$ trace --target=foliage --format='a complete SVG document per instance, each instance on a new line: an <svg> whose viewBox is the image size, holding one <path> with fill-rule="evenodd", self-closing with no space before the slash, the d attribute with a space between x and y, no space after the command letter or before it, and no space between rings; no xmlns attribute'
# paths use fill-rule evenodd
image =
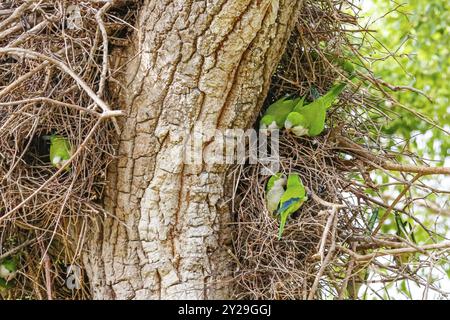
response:
<svg viewBox="0 0 450 320"><path fill-rule="evenodd" d="M372 9L368 14L369 28L376 30L371 41L370 50L374 50L370 68L374 71L375 75L383 80L396 86L409 86L420 90L434 101L429 101L425 96L415 92L399 90L395 92L391 92L395 99L403 105L421 113L450 132L450 116L449 112L450 94L450 87L447 83L450 79L450 27L448 23L450 19L450 3L446 0L434 0L430 1L416 0L411 0L404 3L396 3L390 0L373 0L376 10ZM426 155L444 161L450 149L450 138L449 134L430 125L398 107L393 106L398 115L394 121L385 127L386 133L392 134L396 133L410 140L410 147L421 156ZM419 133L425 134L427 148L425 153L424 149L420 148L415 137ZM374 21L375 16L384 15Z"/></svg>

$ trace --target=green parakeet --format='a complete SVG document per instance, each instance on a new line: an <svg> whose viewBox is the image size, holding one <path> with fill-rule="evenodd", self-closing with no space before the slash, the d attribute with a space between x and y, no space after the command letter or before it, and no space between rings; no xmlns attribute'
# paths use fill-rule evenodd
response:
<svg viewBox="0 0 450 320"><path fill-rule="evenodd" d="M277 210L280 202L281 198L285 191L284 187L286 184L286 178L284 174L280 173L277 173L270 178L266 186L266 203L268 211L272 214Z"/></svg>
<svg viewBox="0 0 450 320"><path fill-rule="evenodd" d="M0 278L6 281L7 282L11 280L15 277L17 270L17 262L15 258L6 258L0 262Z"/></svg>
<svg viewBox="0 0 450 320"><path fill-rule="evenodd" d="M61 136L54 134L50 136L50 160L53 166L54 166L58 169L65 165L65 164L70 158L72 154L72 148L70 143L68 139ZM70 170L69 167L66 167L66 171Z"/></svg>
<svg viewBox="0 0 450 320"><path fill-rule="evenodd" d="M280 205L278 211L279 216L280 214L280 223L279 230L278 239L282 239L281 238L287 218L292 214L298 210L307 199L305 188L298 174L294 173L288 176L287 182L287 186L286 190L282 196L280 200Z"/></svg>
<svg viewBox="0 0 450 320"><path fill-rule="evenodd" d="M263 116L260 121L260 129L268 133L272 130L280 129L283 128L286 118L300 100L300 98L293 99L289 99L286 97L284 97L271 104L268 108Z"/></svg>
<svg viewBox="0 0 450 320"><path fill-rule="evenodd" d="M395 219L397 230L397 236L398 236L407 240L410 241L415 244L416 242L413 230L411 223L407 221L403 221L399 214L395 212ZM395 256L396 260L400 265L408 263L414 255L414 253L404 253L399 255Z"/></svg>
<svg viewBox="0 0 450 320"><path fill-rule="evenodd" d="M295 136L299 137L307 135L309 131L308 128L308 123L305 117L301 114L297 112L291 112L286 119L285 123L285 127L287 131L291 131L293 132Z"/></svg>
<svg viewBox="0 0 450 320"><path fill-rule="evenodd" d="M288 115L286 118L285 125L286 129L293 132L295 135L300 136L307 134L309 136L317 136L324 130L326 113L327 109L330 108L337 97L342 92L346 85L345 83L340 83L335 85L324 95L307 105L303 105L302 101L295 106L293 110L293 114Z"/></svg>

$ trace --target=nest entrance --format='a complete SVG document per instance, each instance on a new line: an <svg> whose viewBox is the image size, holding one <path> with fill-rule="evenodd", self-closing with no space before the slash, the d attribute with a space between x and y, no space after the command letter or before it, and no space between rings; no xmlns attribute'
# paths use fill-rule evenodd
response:
<svg viewBox="0 0 450 320"><path fill-rule="evenodd" d="M25 145L29 145L24 154L23 161L29 166L39 166L41 167L46 165L50 165L50 156L49 158L50 150L50 146L49 142L43 138L53 133L48 132L43 135L38 136L34 135L29 141L25 141Z"/></svg>

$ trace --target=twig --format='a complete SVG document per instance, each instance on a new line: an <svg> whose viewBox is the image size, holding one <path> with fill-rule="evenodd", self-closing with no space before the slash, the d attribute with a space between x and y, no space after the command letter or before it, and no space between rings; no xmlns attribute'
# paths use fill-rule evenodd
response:
<svg viewBox="0 0 450 320"><path fill-rule="evenodd" d="M32 98L20 100L4 102L0 102L0 106L5 106L18 105L26 103L30 104L46 102L47 103L60 106L74 109L78 110L82 112L85 112L93 114L99 117L103 117L103 114L90 109L84 108L80 106L73 104L63 102L46 97L34 97L36 98Z"/></svg>
<svg viewBox="0 0 450 320"><path fill-rule="evenodd" d="M102 69L99 87L96 94L100 97L102 96L106 80L108 69L108 37L106 29L103 22L102 17L105 13L111 6L111 2L108 2L96 13L95 18L97 22L102 35L103 50Z"/></svg>
<svg viewBox="0 0 450 320"><path fill-rule="evenodd" d="M28 0L17 8L10 16L1 22L0 23L0 30L4 30L2 29L7 26L7 25L20 18L27 9L32 5L35 0Z"/></svg>
<svg viewBox="0 0 450 320"><path fill-rule="evenodd" d="M416 181L423 175L419 173L414 176L414 177L403 189L399 195L396 198L387 209L383 215L379 220L379 222L377 226L372 233L372 236L375 236L378 232L389 215L395 206L401 199L403 197L413 184Z"/></svg>
<svg viewBox="0 0 450 320"><path fill-rule="evenodd" d="M24 242L12 249L0 255L0 260L1 260L13 254L18 251L24 247L25 247L37 241L37 239L32 239Z"/></svg>
<svg viewBox="0 0 450 320"><path fill-rule="evenodd" d="M332 233L331 238L331 245L328 251L328 253L323 262L319 270L316 275L314 282L310 291L308 295L308 300L312 300L313 299L318 287L320 279L322 276L329 262L330 262L336 248L336 244L335 239L336 235L337 223L338 222L337 215L334 216L334 221Z"/></svg>
<svg viewBox="0 0 450 320"><path fill-rule="evenodd" d="M363 261L371 260L377 257L389 255L397 255L407 253L412 253L430 250L442 249L446 249L450 248L450 241L446 241L441 243L421 246L416 248L412 247L401 248L395 249L390 249L381 251L377 251L369 254L361 255L343 246L337 245L338 249L343 251L349 254L359 261Z"/></svg>
<svg viewBox="0 0 450 320"><path fill-rule="evenodd" d="M389 161L383 159L373 154L358 144L346 138L341 136L336 137L340 147L344 148L344 150L352 152L356 155L364 162L377 166L377 165L381 167L386 170L420 174L421 175L450 175L450 167L437 167L419 166L404 164L396 164Z"/></svg>
<svg viewBox="0 0 450 320"><path fill-rule="evenodd" d="M31 35L32 35L36 34L48 26L50 22L54 22L58 21L60 17L58 14L47 19L42 21L36 25L31 29L23 33L18 37L8 44L7 47L12 47L17 46L21 44Z"/></svg>
<svg viewBox="0 0 450 320"><path fill-rule="evenodd" d="M61 173L66 170L66 168L81 151L86 145L91 136L93 135L98 126L101 122L101 119L99 119L92 128L84 140L73 155L68 159L64 166L59 169L48 179L38 188L29 196L11 210L0 217L0 223L10 216L18 210L35 196L42 190Z"/></svg>
<svg viewBox="0 0 450 320"><path fill-rule="evenodd" d="M321 264L322 262L323 264L325 247L329 232L332 224L335 218L336 210L337 209L333 208L327 220L324 230L322 234L321 240L319 244L319 248L318 253L317 253L320 258Z"/></svg>
<svg viewBox="0 0 450 320"><path fill-rule="evenodd" d="M0 48L0 53L11 53L22 54L26 57L31 58L36 58L48 61L58 67L63 71L70 75L101 109L106 113L111 111L107 104L93 92L91 88L72 70L65 64L61 61L40 53L26 49L20 48L11 47L9 48ZM120 129L114 117L113 122L116 130L119 135L120 133ZM118 111L117 114L120 115L124 115L123 111ZM104 118L112 117L110 112L109 116Z"/></svg>
<svg viewBox="0 0 450 320"><path fill-rule="evenodd" d="M375 79L364 76L366 79L370 79L370 82L374 83L378 83L388 88L393 91L410 91L419 94L423 96L428 100L433 103L434 102L432 98L424 92L423 91L418 89L411 86L405 86L393 85L379 78ZM360 72L359 75L363 75Z"/></svg>
<svg viewBox="0 0 450 320"><path fill-rule="evenodd" d="M308 188L306 186L305 188L311 195L312 199L322 205L325 206L337 209L339 209L347 207L347 206L343 204L339 204L328 202L324 200L319 197L313 192Z"/></svg>
<svg viewBox="0 0 450 320"><path fill-rule="evenodd" d="M42 253L43 255L44 268L45 276L46 282L45 280L46 285L47 299L49 300L53 300L52 296L52 290L51 269L51 262L50 258L47 253L42 242L41 238L38 242Z"/></svg>

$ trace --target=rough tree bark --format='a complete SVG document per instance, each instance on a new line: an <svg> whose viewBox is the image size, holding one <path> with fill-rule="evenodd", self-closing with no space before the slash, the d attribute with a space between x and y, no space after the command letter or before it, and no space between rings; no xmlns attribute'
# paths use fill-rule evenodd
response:
<svg viewBox="0 0 450 320"><path fill-rule="evenodd" d="M95 299L201 299L228 298L230 294L231 257L228 252L231 234L229 210L224 188L227 166L185 165L174 160L171 155L181 150L180 133L191 129L200 120L212 133L215 129L246 128L252 125L266 96L272 74L284 49L302 0L242 0L176 1L154 0L145 2L139 14L133 48L126 53L125 60L133 59L127 65L123 83L127 84L121 96L127 116L123 120L118 152L119 156L109 170L105 208L114 218L106 218L97 228L93 227L84 261Z"/></svg>

